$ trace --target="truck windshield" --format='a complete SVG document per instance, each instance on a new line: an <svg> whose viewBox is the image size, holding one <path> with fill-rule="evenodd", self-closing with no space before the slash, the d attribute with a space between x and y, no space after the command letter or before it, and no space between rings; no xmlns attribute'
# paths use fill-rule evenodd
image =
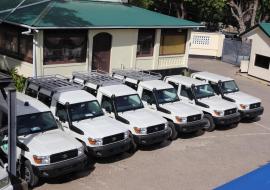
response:
<svg viewBox="0 0 270 190"><path fill-rule="evenodd" d="M116 108L118 113L119 112L123 112L133 110L139 109L143 108L143 106L142 102L140 98L136 93L135 95L131 95L116 97L115 102Z"/></svg>
<svg viewBox="0 0 270 190"><path fill-rule="evenodd" d="M85 102L81 103L73 104L69 106L70 116L71 114L71 120L74 121L78 121L87 119L97 117L104 115L104 114L98 102L96 100L94 101Z"/></svg>
<svg viewBox="0 0 270 190"><path fill-rule="evenodd" d="M213 96L215 96L215 94L213 88L208 84L203 85L195 86L194 89L193 88L196 98L201 99L201 98L205 98Z"/></svg>
<svg viewBox="0 0 270 190"><path fill-rule="evenodd" d="M55 129L59 128L58 127L54 118L51 112L43 112L39 113L29 114L25 115L17 116L17 135L20 136L47 131Z"/></svg>
<svg viewBox="0 0 270 190"><path fill-rule="evenodd" d="M179 101L179 98L175 89L173 88L169 89L157 90L156 93L156 97L159 104L169 103Z"/></svg>
<svg viewBox="0 0 270 190"><path fill-rule="evenodd" d="M236 83L234 82L236 81L231 80L233 81L228 81L222 82L221 86L223 93L229 93L238 92L239 90L239 89Z"/></svg>

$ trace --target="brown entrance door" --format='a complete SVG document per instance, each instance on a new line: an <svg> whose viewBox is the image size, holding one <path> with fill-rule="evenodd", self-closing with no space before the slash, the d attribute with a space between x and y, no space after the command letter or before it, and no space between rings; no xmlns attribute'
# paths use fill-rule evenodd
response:
<svg viewBox="0 0 270 190"><path fill-rule="evenodd" d="M112 37L110 34L106 33L100 33L96 35L93 40L93 46L92 65L92 70L100 70L108 72L110 71L110 58L112 41Z"/></svg>

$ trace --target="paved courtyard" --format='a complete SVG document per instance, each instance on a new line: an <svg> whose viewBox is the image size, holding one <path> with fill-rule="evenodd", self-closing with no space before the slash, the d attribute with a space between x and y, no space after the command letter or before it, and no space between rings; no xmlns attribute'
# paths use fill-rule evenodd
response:
<svg viewBox="0 0 270 190"><path fill-rule="evenodd" d="M58 179L50 180L46 180L35 189L44 190L48 189L67 190L132 190L144 189L147 190L164 190L168 189L195 190L207 190L212 189L268 163L270 159L270 87L236 74L237 67L214 60L198 59L190 59L190 68L196 70L205 70L229 76L236 80L241 90L261 98L265 108L265 112L261 119L252 123L240 123L237 127L230 129L220 128L213 132L209 133L205 133L199 136L189 136L185 135L172 142L166 142L160 147L155 147L139 150L133 155L126 154L120 157L112 159L99 160L92 169L84 171L78 174L69 175Z"/></svg>

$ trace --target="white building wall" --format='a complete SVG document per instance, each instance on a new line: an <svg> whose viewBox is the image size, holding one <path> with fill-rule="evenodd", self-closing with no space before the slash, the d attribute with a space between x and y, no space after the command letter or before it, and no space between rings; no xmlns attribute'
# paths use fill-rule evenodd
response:
<svg viewBox="0 0 270 190"><path fill-rule="evenodd" d="M251 52L250 60L248 70L248 74L264 80L270 81L270 67L269 69L265 69L257 66L255 66L255 62L256 54L262 55L265 56L270 57L270 38L260 29L258 28L256 29L250 33L247 34L252 41L252 45Z"/></svg>
<svg viewBox="0 0 270 190"><path fill-rule="evenodd" d="M189 54L191 55L210 56L216 57L220 57L222 56L223 44L225 37L225 35L220 33L199 32L192 32L191 35L190 51Z"/></svg>

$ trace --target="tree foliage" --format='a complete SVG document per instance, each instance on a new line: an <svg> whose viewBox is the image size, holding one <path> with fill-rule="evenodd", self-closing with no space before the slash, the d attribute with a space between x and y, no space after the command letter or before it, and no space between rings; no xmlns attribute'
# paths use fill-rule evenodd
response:
<svg viewBox="0 0 270 190"><path fill-rule="evenodd" d="M133 4L159 12L173 16L181 18L185 18L196 21L200 22L204 21L210 25L218 25L220 22L225 24L232 25L238 27L240 33L248 28L253 26L258 23L262 21L270 21L270 0L130 0Z"/></svg>

